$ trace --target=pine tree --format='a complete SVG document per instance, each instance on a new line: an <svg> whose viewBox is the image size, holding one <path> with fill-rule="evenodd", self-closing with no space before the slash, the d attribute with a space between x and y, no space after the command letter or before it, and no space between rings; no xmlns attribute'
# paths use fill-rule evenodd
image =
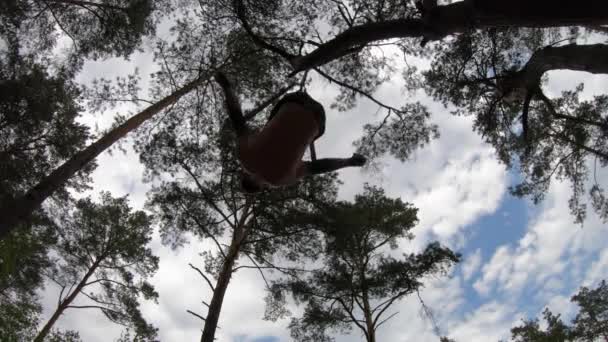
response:
<svg viewBox="0 0 608 342"><path fill-rule="evenodd" d="M48 278L60 288L56 309L40 330L33 341L42 342L66 310L81 309L99 309L110 321L123 325L135 331L142 339L153 341L156 337L156 329L146 322L140 313L138 300L140 296L149 300L155 300L158 296L151 284L146 281L158 268L158 260L147 245L151 238L152 231L150 217L141 211L133 212L129 206L126 198L114 198L108 193L101 193L101 203L95 203L88 197L77 202L74 210L63 215L59 224L59 239L56 249L58 257L56 269L46 273ZM76 303L77 298L83 300Z"/></svg>
<svg viewBox="0 0 608 342"><path fill-rule="evenodd" d="M341 331L357 328L368 342L376 341L377 330L397 313L391 311L392 306L405 296L418 292L423 286L422 280L425 276L446 272L451 265L459 261L460 256L435 242L429 245L420 253L395 257L391 251L397 249L400 239L413 239L411 229L415 226L417 209L399 199L387 198L382 189L366 186L363 193L356 196L354 202L339 202L327 209L320 225L325 235L325 243L321 259L322 267L302 277L284 280L273 284L271 298L283 299L287 290L298 302L306 305L302 317L293 319L290 325L292 336L296 341L332 341L329 330Z"/></svg>

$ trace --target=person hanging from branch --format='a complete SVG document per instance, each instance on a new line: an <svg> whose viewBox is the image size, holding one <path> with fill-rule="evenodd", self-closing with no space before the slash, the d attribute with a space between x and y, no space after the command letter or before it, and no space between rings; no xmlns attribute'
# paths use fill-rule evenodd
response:
<svg viewBox="0 0 608 342"><path fill-rule="evenodd" d="M257 131L248 126L237 97L234 93L232 86L225 74L218 72L214 77L224 93L225 105L232 125L237 137L237 156L243 169L242 187L245 192L254 193L270 187L275 187L291 185L306 176L335 171L347 167L360 167L366 164L366 157L355 153L349 158L333 158L317 159L312 152L312 161L303 161L302 159L307 148L313 144L315 140L324 134L325 128L325 112L323 106L303 91L286 94L272 109L267 123L261 130Z"/></svg>

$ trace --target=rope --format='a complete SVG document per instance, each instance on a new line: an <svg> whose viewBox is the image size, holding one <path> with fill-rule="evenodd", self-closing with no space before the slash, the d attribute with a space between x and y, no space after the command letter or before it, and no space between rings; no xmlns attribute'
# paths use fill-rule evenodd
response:
<svg viewBox="0 0 608 342"><path fill-rule="evenodd" d="M308 70L306 71L305 71L302 78L300 82L300 91L306 93L306 82L308 74Z"/></svg>
<svg viewBox="0 0 608 342"><path fill-rule="evenodd" d="M302 92L306 93L306 83L308 74L308 70L306 70L303 75L302 79L300 81L300 92ZM315 146L314 141L309 145L311 159L312 161L316 161L317 159Z"/></svg>

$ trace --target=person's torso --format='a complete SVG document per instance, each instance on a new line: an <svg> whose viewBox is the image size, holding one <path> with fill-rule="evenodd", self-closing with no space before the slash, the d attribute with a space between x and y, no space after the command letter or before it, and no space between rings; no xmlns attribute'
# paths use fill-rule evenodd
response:
<svg viewBox="0 0 608 342"><path fill-rule="evenodd" d="M284 103L277 113L266 125L262 130L241 139L239 143L239 157L244 168L251 174L271 185L284 185L294 183L300 175L299 169L302 163L302 158L306 150L317 134L320 127L314 113L307 111L303 106L293 103Z"/></svg>

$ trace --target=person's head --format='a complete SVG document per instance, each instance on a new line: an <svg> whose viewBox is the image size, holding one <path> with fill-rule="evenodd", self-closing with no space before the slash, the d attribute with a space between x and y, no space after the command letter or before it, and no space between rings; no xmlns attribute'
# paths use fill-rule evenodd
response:
<svg viewBox="0 0 608 342"><path fill-rule="evenodd" d="M263 186L250 175L246 173L243 173L241 177L241 186L244 192L249 193L255 193L259 192L263 190Z"/></svg>

